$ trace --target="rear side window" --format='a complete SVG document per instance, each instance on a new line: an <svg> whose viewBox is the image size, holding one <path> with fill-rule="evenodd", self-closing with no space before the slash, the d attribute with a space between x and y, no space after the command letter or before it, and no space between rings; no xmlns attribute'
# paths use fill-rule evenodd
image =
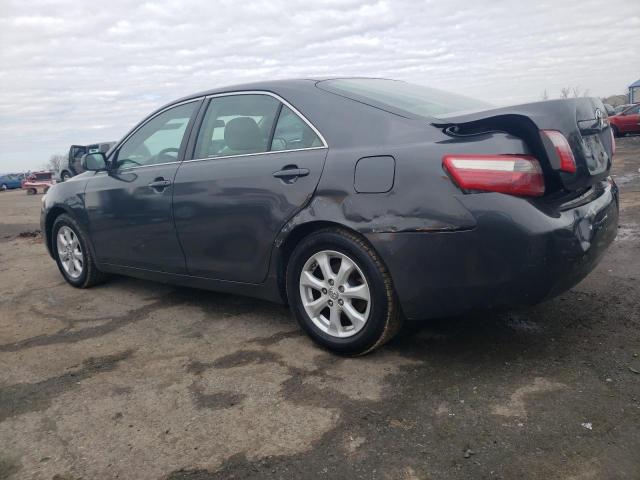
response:
<svg viewBox="0 0 640 480"><path fill-rule="evenodd" d="M431 88L395 80L381 79L356 78L354 79L335 79L318 82L317 86L322 89L354 100L397 113L407 112L414 115L430 117L454 113L489 108L488 104L471 98Z"/></svg>
<svg viewBox="0 0 640 480"><path fill-rule="evenodd" d="M269 142L280 104L278 100L268 95L252 94L245 95L232 95L221 97L214 97L209 103L198 137L196 145L195 158L205 158L266 152L269 148Z"/></svg>
<svg viewBox="0 0 640 480"><path fill-rule="evenodd" d="M319 147L322 147L322 142L316 133L296 114L289 108L283 105L278 120L271 145L271 151L290 150Z"/></svg>

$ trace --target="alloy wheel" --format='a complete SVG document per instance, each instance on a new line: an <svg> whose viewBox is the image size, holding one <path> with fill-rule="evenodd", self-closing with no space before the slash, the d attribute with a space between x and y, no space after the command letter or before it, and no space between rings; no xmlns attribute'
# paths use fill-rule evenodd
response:
<svg viewBox="0 0 640 480"><path fill-rule="evenodd" d="M316 327L325 333L334 337L343 338L350 337L358 333L365 325L369 317L371 308L371 295L369 286L363 272L351 258L339 252L327 250L314 253L306 262L301 272L299 283L300 294L305 311Z"/></svg>
<svg viewBox="0 0 640 480"><path fill-rule="evenodd" d="M67 275L73 279L77 279L82 275L84 266L84 256L78 236L70 227L64 225L58 230L57 237L57 251L62 266Z"/></svg>

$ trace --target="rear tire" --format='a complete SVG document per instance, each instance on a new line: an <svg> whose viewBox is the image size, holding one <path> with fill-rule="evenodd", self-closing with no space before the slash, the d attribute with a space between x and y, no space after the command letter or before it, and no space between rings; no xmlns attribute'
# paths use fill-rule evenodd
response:
<svg viewBox="0 0 640 480"><path fill-rule="evenodd" d="M6 184L2 184L1 186L0 184L0 191L6 191L8 188Z"/></svg>
<svg viewBox="0 0 640 480"><path fill-rule="evenodd" d="M397 299L389 273L371 246L361 237L340 228L329 228L318 231L303 239L294 250L287 265L286 278L287 294L292 311L299 324L316 343L336 353L353 356L366 354L378 348L390 340L400 329L402 322Z"/></svg>
<svg viewBox="0 0 640 480"><path fill-rule="evenodd" d="M27 188L27 195L36 195L37 193L37 189L33 188L29 188L28 190Z"/></svg>
<svg viewBox="0 0 640 480"><path fill-rule="evenodd" d="M54 221L51 240L54 254L60 272L69 284L77 288L88 288L105 281L107 276L97 268L85 235L76 221L70 215L62 214Z"/></svg>

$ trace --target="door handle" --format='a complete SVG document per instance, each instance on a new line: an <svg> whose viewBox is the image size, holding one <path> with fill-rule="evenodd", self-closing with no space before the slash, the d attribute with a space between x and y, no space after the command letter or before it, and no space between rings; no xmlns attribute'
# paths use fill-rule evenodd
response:
<svg viewBox="0 0 640 480"><path fill-rule="evenodd" d="M161 178L159 178L148 184L148 187L156 191L161 191L165 188L171 185L172 182L170 180L166 180Z"/></svg>
<svg viewBox="0 0 640 480"><path fill-rule="evenodd" d="M309 169L303 168L287 168L273 173L273 177L284 179L291 179L299 177L303 177L309 175L310 172Z"/></svg>

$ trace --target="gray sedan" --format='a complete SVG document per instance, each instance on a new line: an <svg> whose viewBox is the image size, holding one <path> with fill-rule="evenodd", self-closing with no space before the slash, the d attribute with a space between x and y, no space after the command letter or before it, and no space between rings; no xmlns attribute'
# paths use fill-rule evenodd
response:
<svg viewBox="0 0 640 480"><path fill-rule="evenodd" d="M615 145L601 101L587 98L548 101L503 108L429 88L383 79L338 78L326 80L287 80L228 87L195 94L166 105L147 117L107 153L87 154L82 161L87 172L51 188L43 202L42 223L46 246L68 284L84 289L104 280L107 274L118 274L256 297L288 304L301 327L319 344L341 354L355 355L372 351L392 338L404 320L450 316L480 309L499 309L538 302L571 288L593 269L616 234L618 215L618 189L609 175Z"/></svg>

